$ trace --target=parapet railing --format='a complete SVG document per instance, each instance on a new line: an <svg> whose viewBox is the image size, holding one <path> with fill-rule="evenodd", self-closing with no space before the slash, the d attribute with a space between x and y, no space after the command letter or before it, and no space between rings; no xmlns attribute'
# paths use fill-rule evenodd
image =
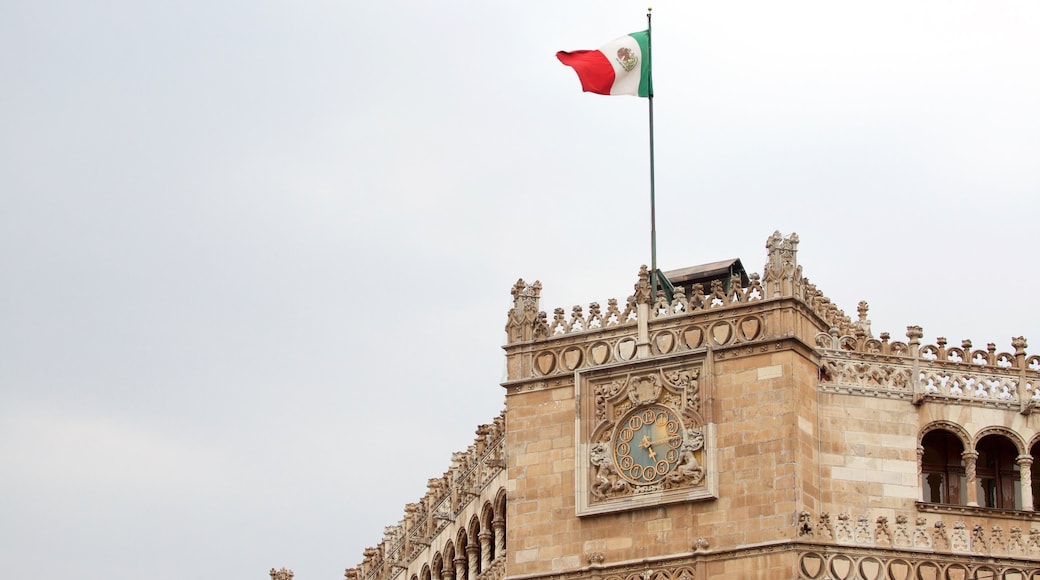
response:
<svg viewBox="0 0 1040 580"><path fill-rule="evenodd" d="M916 405L930 397L1015 408L1026 415L1040 402L1040 355L1027 355L1027 340L1023 337L1012 338L1011 344L1013 351L998 352L995 343L989 343L985 349L974 349L970 340L962 341L961 346L947 348L947 338L938 337L935 344L921 345L923 330L918 326L908 326L907 331L908 342L890 341L889 333L882 333L878 339L861 332L856 336L840 334L837 329L816 335L816 345L821 355L820 386L846 391L910 397Z"/></svg>

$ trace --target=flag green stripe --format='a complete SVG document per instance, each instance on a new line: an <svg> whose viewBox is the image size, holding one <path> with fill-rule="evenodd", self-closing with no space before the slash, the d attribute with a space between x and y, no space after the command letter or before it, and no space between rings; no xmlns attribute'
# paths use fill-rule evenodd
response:
<svg viewBox="0 0 1040 580"><path fill-rule="evenodd" d="M652 75L651 72L652 64L650 30L638 31L628 35L636 40L640 48L641 56L641 73L638 94L639 97L653 97Z"/></svg>

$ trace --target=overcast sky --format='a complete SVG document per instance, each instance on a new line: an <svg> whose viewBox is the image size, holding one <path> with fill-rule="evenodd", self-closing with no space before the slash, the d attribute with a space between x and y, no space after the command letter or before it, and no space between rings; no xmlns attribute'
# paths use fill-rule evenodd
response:
<svg viewBox="0 0 1040 580"><path fill-rule="evenodd" d="M185 2L5 0L0 4L0 561L10 578L101 580L264 579L271 567L291 567L299 580L338 580L438 475L504 406L502 345L511 287L518 277L543 281L543 310L627 297L649 253L647 100L582 94L576 75L553 58L556 51L592 48L645 26L645 4L615 0L502 2L449 0ZM1010 337L1025 335L1040 353L1040 219L1040 3L1029 0L661 2L653 3L658 262L664 270L739 256L749 271L761 272L769 234L798 232L804 274L849 314L866 298L874 330L902 338L909 323L923 326L927 343L939 336L1011 350Z"/></svg>

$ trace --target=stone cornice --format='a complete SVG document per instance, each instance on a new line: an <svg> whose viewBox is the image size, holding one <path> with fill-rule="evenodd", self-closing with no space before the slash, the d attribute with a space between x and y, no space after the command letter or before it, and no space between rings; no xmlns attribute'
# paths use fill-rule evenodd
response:
<svg viewBox="0 0 1040 580"><path fill-rule="evenodd" d="M993 508L974 506L928 503L917 501L915 505L918 512L982 518L999 518L1033 522L1040 522L1040 513L1031 511Z"/></svg>

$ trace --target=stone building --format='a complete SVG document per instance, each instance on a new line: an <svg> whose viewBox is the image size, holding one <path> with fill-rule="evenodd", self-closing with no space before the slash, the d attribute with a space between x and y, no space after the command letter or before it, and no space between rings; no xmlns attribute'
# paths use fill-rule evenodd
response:
<svg viewBox="0 0 1040 580"><path fill-rule="evenodd" d="M746 273L739 259L663 273L662 290L651 292L650 274L643 268L628 301L555 310L551 318L539 309L541 284L518 281L512 290L514 305L507 315L505 411L478 430L473 446L453 456L449 470L429 481L427 491L345 574L347 580L694 580L711 578L910 579L1040 578L1040 462L1040 422L1032 414L1040 394L1040 355L1027 355L1025 338L1013 338L1008 351L939 339L924 345L922 328L911 325L901 337L872 333L866 303L859 303L855 319L845 314L805 277L797 260L798 237L775 234L767 240L768 257L762 275Z"/></svg>

